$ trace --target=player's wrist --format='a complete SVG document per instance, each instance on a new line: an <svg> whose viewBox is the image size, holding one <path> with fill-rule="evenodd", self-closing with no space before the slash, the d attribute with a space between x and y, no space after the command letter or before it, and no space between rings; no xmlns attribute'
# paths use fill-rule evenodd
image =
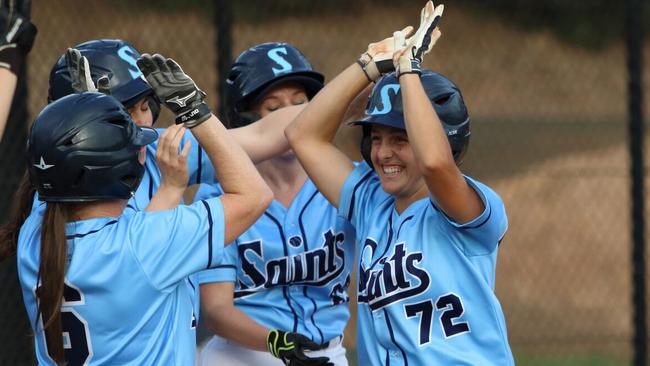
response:
<svg viewBox="0 0 650 366"><path fill-rule="evenodd" d="M177 199L180 201L187 187L187 181L184 185L179 182L171 182L167 180L166 181L163 176L163 180L158 188L158 192L164 195L170 199Z"/></svg>
<svg viewBox="0 0 650 366"><path fill-rule="evenodd" d="M25 54L14 44L12 45L8 45L0 46L0 67L7 69L16 75L19 75L24 63L25 58Z"/></svg>
<svg viewBox="0 0 650 366"><path fill-rule="evenodd" d="M191 129L199 125L209 119L212 114L212 112L210 108L205 102L201 101L200 103L196 103L190 108L182 110L176 115L175 124L184 124L185 127Z"/></svg>

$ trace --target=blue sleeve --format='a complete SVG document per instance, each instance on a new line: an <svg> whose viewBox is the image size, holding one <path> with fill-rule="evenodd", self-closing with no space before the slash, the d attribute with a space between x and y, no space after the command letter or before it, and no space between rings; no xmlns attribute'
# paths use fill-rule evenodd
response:
<svg viewBox="0 0 650 366"><path fill-rule="evenodd" d="M196 139L188 129L183 137L181 144L181 149L190 140L192 144L187 160L189 176L188 186L189 185L204 183L212 183L216 182L216 178L213 166L207 155Z"/></svg>
<svg viewBox="0 0 650 366"><path fill-rule="evenodd" d="M471 240L462 240L464 252L468 255L485 255L494 251L498 246L499 242L503 239L508 227L508 221L503 201L496 192L486 185L466 176L467 182L477 193L483 202L485 207L482 213L474 219L466 223L460 224L442 213L447 223L458 230L460 234ZM436 207L437 210L442 211Z"/></svg>
<svg viewBox="0 0 650 366"><path fill-rule="evenodd" d="M194 202L211 198L220 196L224 193L221 187L218 183L213 184L201 183L198 189L194 196L193 201Z"/></svg>
<svg viewBox="0 0 650 366"><path fill-rule="evenodd" d="M338 215L343 217L351 223L355 228L358 236L366 231L364 224L364 219L369 216L377 205L390 197L383 190L376 174L372 168L368 166L366 161L358 164L345 181L340 193L340 200L338 208Z"/></svg>
<svg viewBox="0 0 650 366"><path fill-rule="evenodd" d="M214 267L222 258L224 243L224 215L222 203L218 198L200 201L188 206L180 206L173 210L150 212L138 212L134 214L129 225L130 247L136 259L147 276L155 287L161 290L174 286L184 278L196 272Z"/></svg>
<svg viewBox="0 0 650 366"><path fill-rule="evenodd" d="M224 251L222 260L217 265L210 269L199 272L196 277L199 285L215 282L235 282L237 277L238 251L236 241L226 247Z"/></svg>

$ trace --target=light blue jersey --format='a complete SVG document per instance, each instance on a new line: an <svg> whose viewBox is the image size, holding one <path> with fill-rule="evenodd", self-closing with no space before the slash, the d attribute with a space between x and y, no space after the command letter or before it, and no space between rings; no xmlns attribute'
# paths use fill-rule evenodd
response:
<svg viewBox="0 0 650 366"><path fill-rule="evenodd" d="M147 212L127 210L119 218L98 218L69 223L66 228L68 243L68 262L65 277L64 301L61 308L66 358L72 365L193 365L195 356L195 332L194 291L187 278L190 274L213 267L223 255L224 221L223 207L219 199L211 199L165 211ZM17 256L19 276L25 304L35 335L36 358L41 365L54 365L48 355L41 319L36 323L38 310L36 297L37 277L39 268L42 210L29 216L20 230Z"/></svg>
<svg viewBox="0 0 650 366"><path fill-rule="evenodd" d="M503 203L499 196L488 187L469 178L465 178L485 203L485 210L480 216L468 223L461 225L448 218L433 203L430 197L414 202L402 214L397 214L393 197L382 190L379 178L365 162L357 167L347 179L341 192L339 214L352 222L356 229L359 243L358 324L357 349L360 365L407 365L412 366L451 365L514 365L508 342L505 321L500 305L494 293L494 279L498 246L507 228L507 219Z"/></svg>
<svg viewBox="0 0 650 366"><path fill-rule="evenodd" d="M354 259L354 229L319 192L311 180L307 180L288 209L275 199L261 218L232 244L225 249L223 261L214 269L199 273L198 282L202 284L210 282L235 282L234 304L254 320L269 328L302 333L319 344L341 335L349 318L349 311L347 291ZM197 193L197 200L221 194L219 187L203 184Z"/></svg>

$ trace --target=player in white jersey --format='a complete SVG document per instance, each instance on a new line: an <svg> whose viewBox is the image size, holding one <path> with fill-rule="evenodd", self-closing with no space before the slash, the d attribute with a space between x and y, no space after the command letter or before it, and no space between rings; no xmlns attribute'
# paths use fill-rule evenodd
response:
<svg viewBox="0 0 650 366"><path fill-rule="evenodd" d="M443 75L420 69L421 58L429 51L440 35L436 25L442 13L442 6L435 7L429 1L422 12L420 28L410 39L401 31L380 42L372 44L356 64L351 65L329 83L285 131L293 150L320 190L356 228L359 247L357 350L360 365L513 365L503 314L494 292L494 278L498 248L507 228L507 218L502 200L492 189L462 174L458 167L468 143L470 120L459 89ZM367 163L356 166L330 142L348 105L370 81L376 81L364 118L356 123L364 127L364 140L360 147Z"/></svg>
<svg viewBox="0 0 650 366"><path fill-rule="evenodd" d="M182 96L187 102L180 106L170 102L165 103L177 117L178 126L168 129L174 137L162 139L159 156L164 172L170 172L169 165L182 175L170 179L178 188L179 201L187 179L187 147L179 151L179 143L185 127L191 129L217 168L217 175L226 193L218 199L207 200L169 210L150 212L125 210L128 198L134 194L144 172L145 146L157 138L154 130L136 127L123 106L112 97L97 93L73 94L50 104L34 122L28 143L28 155L30 178L47 206L44 213L37 212L28 217L21 229L18 246L18 267L26 307L36 335L35 347L39 364L131 364L135 365L194 364L194 332L193 290L186 281L187 276L202 269L209 268L219 261L224 243L235 238L257 219L271 200L271 193L242 149L229 138L227 132L203 101L204 95L173 60L144 54L137 63L160 98L166 102Z"/></svg>
<svg viewBox="0 0 650 366"><path fill-rule="evenodd" d="M292 365L326 365L347 365L344 348L340 341L349 317L347 290L354 261L354 230L345 218L338 216L336 210L317 189L298 162L292 151L255 165L274 193L275 199L260 219L227 249L222 262L214 269L198 274L201 292L202 315L215 335L202 350L202 365L282 365L283 361ZM290 44L273 42L256 45L243 52L235 61L228 77L229 120L231 127L242 127L276 110L307 103L323 86L323 76L315 71L301 52ZM196 200L220 195L220 187L203 184L197 193ZM309 348L323 348L308 355L310 359L302 358L302 351ZM286 344L284 334L294 345Z"/></svg>

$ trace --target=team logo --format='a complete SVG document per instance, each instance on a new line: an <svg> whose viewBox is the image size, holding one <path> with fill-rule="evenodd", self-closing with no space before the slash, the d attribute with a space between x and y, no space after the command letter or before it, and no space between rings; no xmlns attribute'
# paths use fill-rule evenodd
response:
<svg viewBox="0 0 650 366"><path fill-rule="evenodd" d="M132 78L135 79L142 76L142 73L138 67L136 61L137 55L131 47L127 46L124 46L119 49L117 53L119 57L130 65L128 70Z"/></svg>
<svg viewBox="0 0 650 366"><path fill-rule="evenodd" d="M422 268L418 266L422 260L422 252L408 252L405 243L399 243L394 246L392 253L388 253L379 258L374 259L374 253L377 247L377 243L367 237L361 256L361 262L359 270L358 301L368 303L373 311L405 299L424 293L430 285L430 275Z"/></svg>
<svg viewBox="0 0 650 366"><path fill-rule="evenodd" d="M189 94L183 97L176 96L170 99L169 99L165 101L169 103L173 103L178 104L179 108L186 107L187 103L188 100L196 95L196 89Z"/></svg>
<svg viewBox="0 0 650 366"><path fill-rule="evenodd" d="M45 163L44 159L41 155L40 162L37 164L32 164L37 168L42 170L46 170L54 166L55 165L50 165Z"/></svg>
<svg viewBox="0 0 650 366"><path fill-rule="evenodd" d="M275 76L287 73L292 71L293 67L281 54L286 56L288 53L285 47L278 47L272 49L267 52L268 57L273 60L276 64L280 66L279 68L273 67L272 70Z"/></svg>
<svg viewBox="0 0 650 366"><path fill-rule="evenodd" d="M381 110L376 105L370 113L372 115L381 115L388 114L393 108L391 100L389 93L392 91L395 96L397 95L400 89L400 84L385 84L380 91L381 105Z"/></svg>
<svg viewBox="0 0 650 366"><path fill-rule="evenodd" d="M239 279L239 289L235 291L235 298L246 296L265 289L292 284L300 284L312 286L323 286L339 277L345 267L345 252L343 246L345 239L343 232L335 233L330 229L323 234L323 243L321 247L306 252L286 257L276 258L263 262L262 241L254 241L246 243L239 243L237 247L244 278Z"/></svg>

